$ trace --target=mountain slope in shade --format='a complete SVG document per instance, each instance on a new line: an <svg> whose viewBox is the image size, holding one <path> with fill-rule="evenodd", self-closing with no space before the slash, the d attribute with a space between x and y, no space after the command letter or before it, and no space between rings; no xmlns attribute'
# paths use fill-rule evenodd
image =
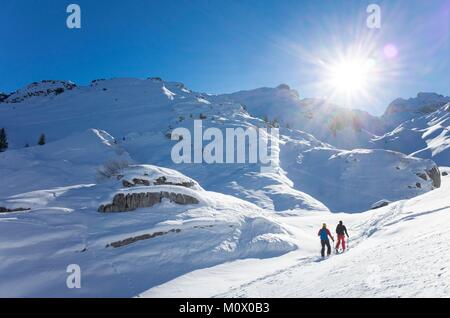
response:
<svg viewBox="0 0 450 318"><path fill-rule="evenodd" d="M381 200L397 201L401 198L410 198L440 187L441 179L439 169L433 161L408 157L400 153L382 150L376 150L358 149L350 151L346 151L335 149L322 149L318 148L301 151L295 142L281 147L282 168L287 172L287 176L292 180L296 188L313 196L323 202L332 212L359 212L367 210L375 203Z"/></svg>

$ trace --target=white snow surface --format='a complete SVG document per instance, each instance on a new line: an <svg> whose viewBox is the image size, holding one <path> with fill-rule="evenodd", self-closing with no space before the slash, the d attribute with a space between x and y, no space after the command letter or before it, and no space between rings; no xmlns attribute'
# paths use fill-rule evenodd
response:
<svg viewBox="0 0 450 318"><path fill-rule="evenodd" d="M375 147L399 151L420 158L430 158L438 164L447 166L450 162L450 102L431 113L411 119L402 123L392 131L382 136L373 139Z"/></svg>
<svg viewBox="0 0 450 318"><path fill-rule="evenodd" d="M449 279L445 246L449 207L449 176L442 176L442 188L436 189L426 172L437 167L434 158L441 166L441 172L448 172L448 105L403 123L390 133L376 135L383 126L379 119L357 110L346 110L320 100L300 100L297 92L284 85L271 89L262 89L225 95L210 95L191 91L182 84L153 78L145 80L123 78L93 81L89 87L62 81L47 81L32 84L12 94L0 104L0 127L6 127L10 148L0 154L0 207L25 210L0 214L0 297L76 297L121 296L126 297L257 296L289 297L298 296L402 296L449 295ZM270 146L275 155L270 170L260 164L175 164L169 154L175 142L168 137L176 127L186 127L192 132L194 119L203 118L203 128L256 128L268 126L261 117L279 114L281 127L278 144ZM154 206L123 213L99 213L98 206L111 202L116 194L165 191L196 197L198 204L178 205L166 199ZM317 263L318 227L325 221L333 228L339 219L343 219L351 231L350 251ZM68 289L66 267L77 263L82 269L82 289ZM121 182L136 178L147 180L149 184L128 188ZM379 200L390 200L388 207L367 211ZM330 289L325 286L321 277L332 277L338 284ZM43 146L35 145L40 133L45 133L47 143ZM159 177L166 177L167 184L153 184ZM129 242L126 246L113 247L116 242ZM188 182L190 186L175 185Z"/></svg>
<svg viewBox="0 0 450 318"><path fill-rule="evenodd" d="M408 200L399 201L386 207L360 214L340 214L318 215L310 214L291 216L279 216L295 235L299 249L279 257L261 260L256 259L240 260L192 272L142 293L140 297L214 297L271 297L275 298L302 297L448 297L450 293L450 256L447 243L450 238L448 228L450 224L450 177L444 177L443 186L439 189ZM333 228L341 218L347 226L350 235L349 248L345 253L335 254L323 260L318 256L320 247L317 232L323 222L327 222Z"/></svg>
<svg viewBox="0 0 450 318"><path fill-rule="evenodd" d="M204 190L198 186L190 188L172 185L144 186L122 189L118 180L113 178L103 183L95 184L84 184L33 191L12 196L0 202L10 207L30 207L30 211L0 213L0 230L2 243L0 247L0 297L98 297L102 296L117 297L133 297L150 286L154 286L196 269L208 267L235 259L275 257L296 249L292 234L270 214L250 203L230 196ZM97 208L101 203L110 202L115 193L148 192L157 192L161 191L180 193L196 197L201 203L188 205L178 205L165 199L160 203L148 208L142 208L128 213L98 213ZM137 170L141 170L141 176L146 174L150 177L162 174L169 180L191 180L172 170L148 165L124 168L125 175L137 175ZM82 289L69 289L66 285L66 267L71 264L77 264L82 269ZM114 247L113 243L145 235L149 237L124 246Z"/></svg>

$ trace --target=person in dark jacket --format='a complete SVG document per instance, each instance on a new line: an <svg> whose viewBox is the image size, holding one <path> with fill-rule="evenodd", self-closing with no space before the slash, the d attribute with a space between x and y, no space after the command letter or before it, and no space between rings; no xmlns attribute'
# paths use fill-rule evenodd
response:
<svg viewBox="0 0 450 318"><path fill-rule="evenodd" d="M320 230L319 229L318 236L320 236L321 244L322 247L321 252L322 257L325 257L325 247L327 247L327 255L329 256L331 253L331 246L329 240L330 237L334 243L334 238L331 234L329 230L327 228L325 222Z"/></svg>
<svg viewBox="0 0 450 318"><path fill-rule="evenodd" d="M349 237L346 227L341 220L339 223L336 228L337 238L338 238L336 246L336 251L337 253L342 242L342 246L343 252L344 252L346 248L345 236Z"/></svg>

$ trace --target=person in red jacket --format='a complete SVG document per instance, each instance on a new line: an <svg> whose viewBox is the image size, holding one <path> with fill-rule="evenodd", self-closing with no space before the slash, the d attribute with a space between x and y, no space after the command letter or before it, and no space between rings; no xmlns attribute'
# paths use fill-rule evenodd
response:
<svg viewBox="0 0 450 318"><path fill-rule="evenodd" d="M318 236L320 236L321 244L322 247L321 252L322 257L325 257L325 245L327 248L327 255L329 256L331 253L331 246L329 240L330 237L334 243L334 238L331 234L329 230L327 228L325 222L320 230L319 229Z"/></svg>
<svg viewBox="0 0 450 318"><path fill-rule="evenodd" d="M341 243L342 241L342 246L343 252L345 252L346 246L345 237L346 235L348 239L349 237L349 236L346 228L342 221L339 221L339 223L337 226L336 230L338 241L336 247L336 254L338 251Z"/></svg>

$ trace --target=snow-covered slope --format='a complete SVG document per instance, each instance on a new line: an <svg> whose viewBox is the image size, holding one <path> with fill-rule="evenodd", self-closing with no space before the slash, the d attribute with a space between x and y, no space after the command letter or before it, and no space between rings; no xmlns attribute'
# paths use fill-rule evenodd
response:
<svg viewBox="0 0 450 318"><path fill-rule="evenodd" d="M375 135L373 134L382 132L382 126L380 120L376 117L372 116L366 112L340 107L327 100L314 98L306 99L300 99L298 92L290 88L286 85L281 85L276 88L262 88L218 96L218 100L231 100L236 101L245 106L249 113L260 118L266 118L271 121L275 120L279 121L281 126L286 126L304 131L313 135L318 139L339 148L350 149L357 147L367 147L369 139Z"/></svg>
<svg viewBox="0 0 450 318"><path fill-rule="evenodd" d="M6 127L10 148L0 154L0 241L0 296L134 296L184 274L233 261L253 263L252 258L276 260L281 256L292 262L288 255L314 251L312 240L301 223L310 229L325 220L335 221L345 215L350 221L366 220L373 212L357 215L328 212L363 212L379 200L397 201L430 192L444 195L439 187L440 173L433 161L416 158L388 150L339 149L361 144L373 147L375 135L362 128L360 118L367 125L377 125L377 119L357 111L348 111L319 100L299 100L297 94L286 86L236 93L237 101L230 95L215 96L193 92L180 83L163 81L158 78L136 79L97 80L85 87L62 81L45 81L33 84L10 95L0 105L0 127ZM269 166L258 163L223 164L219 163L175 163L171 155L172 147L181 140L172 140L176 128L187 128L193 136L195 120L202 119L203 132L210 127L223 132L236 127L262 132L261 140L267 141L269 136L262 130L275 124L265 122L257 111L259 105L266 111L283 114L275 107L280 100L285 102L286 118L294 119L299 109L299 121L286 127L286 121L270 146L273 157ZM70 264L81 265L84 288L72 291L66 287L66 267ZM444 130L446 121L429 118L429 136ZM204 150L207 141L192 145L192 150ZM35 145L42 132L48 142L42 146ZM370 225L361 223L361 235L371 230ZM270 272L273 268L263 266L261 270ZM440 144L446 137L434 141Z"/></svg>
<svg viewBox="0 0 450 318"><path fill-rule="evenodd" d="M42 146L38 146L6 151L0 154L0 171L1 177L0 200L12 195L38 190L82 184L95 183L98 169L104 164L110 162L133 162L129 155L121 146L115 144L115 139L105 131L94 129L88 129Z"/></svg>
<svg viewBox="0 0 450 318"><path fill-rule="evenodd" d="M68 81L52 80L45 80L40 82L35 82L22 89L20 89L13 93L8 96L5 95L4 102L13 104L22 102L32 97L41 96L56 96L65 92L76 88L76 85L72 82Z"/></svg>
<svg viewBox="0 0 450 318"><path fill-rule="evenodd" d="M380 150L374 150L358 149L350 151L345 151L334 149L315 148L302 151L297 143L287 144L281 150L284 160L281 165L287 172L288 177L293 181L296 188L307 193L320 200L332 211L359 212L367 210L375 203L383 199L393 201L403 198L410 198L440 187L440 171L434 162L430 160L425 161L395 152Z"/></svg>
<svg viewBox="0 0 450 318"><path fill-rule="evenodd" d="M401 124L392 131L380 137L373 139L374 146L378 148L389 149L402 152L416 157L433 159L437 164L444 165L450 164L450 102L432 113L411 119Z"/></svg>
<svg viewBox="0 0 450 318"><path fill-rule="evenodd" d="M205 128L218 125L224 127L244 127L262 125L262 121L251 117L236 103L220 104L209 102L207 94L193 93L180 83L168 83L156 78L146 80L128 79L96 80L88 87L76 87L57 95L52 94L37 96L27 93L49 89L47 81L19 90L21 96L30 96L15 103L3 103L0 109L0 126L7 129L10 147L16 150L28 143L33 145L41 133L45 133L48 142L58 141L66 137L94 127L102 129L114 136L119 147L129 152L133 160L143 163L152 163L179 170L195 178L208 189L236 195L256 203L263 207L280 210L289 207L301 206L306 209L327 210L325 206L309 196L294 189L280 171L270 174L262 174L260 165L229 165L226 170L223 165L175 165L170 157L172 148L175 143L169 139L171 131L177 127L185 127L193 131L193 121L202 117ZM12 169L19 169L20 165L11 161ZM45 146L37 152L47 152L49 147ZM16 156L23 156L21 152Z"/></svg>
<svg viewBox="0 0 450 318"><path fill-rule="evenodd" d="M382 118L388 128L393 129L401 123L408 120L434 112L446 104L450 102L450 97L448 97L434 93L418 93L417 97L407 99L399 98L393 101L387 108Z"/></svg>
<svg viewBox="0 0 450 318"><path fill-rule="evenodd" d="M426 183L419 189L409 189L419 182L415 173L424 173L431 163L424 162L412 170L403 170L407 176L391 174L391 164L378 158L380 164L372 169L356 168L359 178L352 177L348 169L329 166L332 171L313 167L326 166L329 158L341 151L310 135L294 129L281 128L281 144L272 146L274 157L270 171L264 170L261 164L175 164L171 157L171 150L176 142L169 139L173 130L178 127L184 127L194 132L194 120L202 119L203 131L211 127L222 130L238 127L255 129L268 126L263 120L248 113L242 103L232 100L230 96L210 96L206 94L192 92L180 83L165 82L159 79L152 78L147 80L129 79L95 80L89 87L75 87L59 94L33 95L28 92L47 91L49 85L57 85L61 82L33 84L17 93L28 98L12 103L3 103L0 109L0 126L7 128L11 148L3 158L10 163L3 168L15 171L20 167L34 166L36 162L19 164L11 156L21 157L56 152L63 144L72 145L74 150L83 142L83 137L75 135L91 128L102 129L114 138L114 147L127 153L129 161L146 164L150 163L174 169L194 178L207 189L239 197L264 208L279 211L290 209L312 210L316 211L343 210L361 211L380 199L400 199L432 189ZM294 91L283 86L273 89L261 89L254 92L240 92L236 96L249 96L246 101L254 100L252 110L260 106L266 110L277 111L274 107L281 100L285 100L284 108L293 114L300 109L301 117L311 123L312 130L317 132L324 131L320 136L327 139L334 138L329 129L322 121L334 110L340 114L347 114L344 110L328 104L316 104L311 101L300 101ZM336 137L346 143L356 141L351 138L368 140L371 135L355 128L355 120L351 120L353 128L337 125ZM344 184L347 189L363 187L367 189L367 195L356 198L343 194L331 197L326 193ZM50 144L42 147L20 148L31 142L44 132ZM302 156L314 158L307 164L297 161L301 151L290 151L289 143L301 147ZM104 163L107 159L93 152L92 157L97 165ZM398 190L394 191L386 187L378 187L379 183L388 184ZM50 187L52 177L43 177ZM313 113L313 118L309 120L305 113ZM398 156L397 167L404 160ZM371 175L371 170L378 178L364 177ZM367 152L364 158L371 157L373 152ZM354 116L355 111L348 111L349 116ZM301 108L292 108L292 102ZM36 172L30 168L29 175ZM11 187L22 187L20 183ZM46 166L45 157L41 164Z"/></svg>
<svg viewBox="0 0 450 318"><path fill-rule="evenodd" d="M23 297L36 296L43 297L118 296L127 297L134 296L151 286L159 284L193 270L241 258L263 258L277 256L295 249L291 235L281 223L251 203L218 193L205 191L193 180L169 169L152 166L134 166L121 168L121 178L131 180L138 177L150 183L125 188L117 173L97 184L75 184L65 187L47 188L12 196L0 201L0 205L12 208L32 209L27 211L0 213L0 235L2 243L0 247L0 297ZM162 197L152 205L124 213L97 213L98 207L109 202L118 194L128 194L148 193ZM66 267L71 264L76 264L81 267L82 289L69 289L66 285ZM186 198L196 198L187 203Z"/></svg>
<svg viewBox="0 0 450 318"><path fill-rule="evenodd" d="M380 209L360 214L345 214L286 216L279 216L294 234L300 247L295 251L280 257L262 260L240 260L193 272L142 293L141 297L226 297L344 297L448 297L450 293L450 255L447 251L450 221L450 177L445 176L442 188L408 200L400 201ZM349 249L346 253L332 256L322 261L318 256L320 247L316 234L322 223L326 222L332 228L340 220L344 220L350 233ZM443 171L450 172L448 167Z"/></svg>

